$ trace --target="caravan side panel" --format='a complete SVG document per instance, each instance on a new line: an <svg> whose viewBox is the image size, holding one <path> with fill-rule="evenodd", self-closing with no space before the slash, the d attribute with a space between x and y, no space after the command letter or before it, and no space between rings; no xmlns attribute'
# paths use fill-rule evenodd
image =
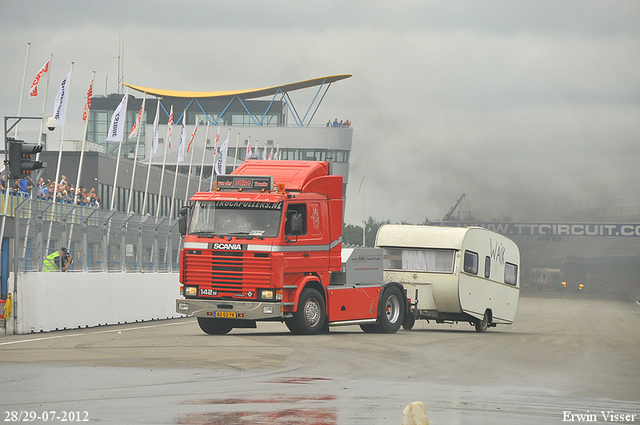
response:
<svg viewBox="0 0 640 425"><path fill-rule="evenodd" d="M486 310L490 310L493 323L513 323L518 307L520 281L519 274L520 255L517 245L509 239L499 234L482 229L469 229L463 241L461 267L459 279L459 299L463 311L481 320ZM465 258L477 256L477 271L465 266ZM469 267L473 261L467 260Z"/></svg>

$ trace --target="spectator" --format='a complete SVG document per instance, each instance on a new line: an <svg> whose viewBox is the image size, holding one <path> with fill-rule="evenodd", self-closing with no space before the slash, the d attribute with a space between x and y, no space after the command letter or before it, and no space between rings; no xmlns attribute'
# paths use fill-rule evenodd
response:
<svg viewBox="0 0 640 425"><path fill-rule="evenodd" d="M51 254L47 256L43 262L43 272L54 272L59 271L66 272L73 261L73 258L69 254L68 249L63 247L58 251L56 251Z"/></svg>
<svg viewBox="0 0 640 425"><path fill-rule="evenodd" d="M21 178L18 181L19 192L28 192L28 182L25 178Z"/></svg>
<svg viewBox="0 0 640 425"><path fill-rule="evenodd" d="M338 127L339 124L337 119L336 117L333 123L333 127Z"/></svg>

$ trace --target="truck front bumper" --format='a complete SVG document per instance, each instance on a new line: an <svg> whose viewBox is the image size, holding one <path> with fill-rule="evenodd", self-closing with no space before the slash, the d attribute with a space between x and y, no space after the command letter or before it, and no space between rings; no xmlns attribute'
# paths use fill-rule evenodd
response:
<svg viewBox="0 0 640 425"><path fill-rule="evenodd" d="M199 317L216 317L233 318L243 320L263 320L283 318L283 302L237 301L213 300L193 299L176 299L176 313Z"/></svg>

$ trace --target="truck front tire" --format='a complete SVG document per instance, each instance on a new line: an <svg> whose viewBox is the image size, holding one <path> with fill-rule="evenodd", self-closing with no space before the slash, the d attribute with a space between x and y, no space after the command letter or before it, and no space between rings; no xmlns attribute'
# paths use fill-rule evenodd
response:
<svg viewBox="0 0 640 425"><path fill-rule="evenodd" d="M286 325L292 333L300 335L311 335L320 333L325 322L326 312L324 299L318 291L312 288L305 288L301 293L297 309L292 318L285 321Z"/></svg>
<svg viewBox="0 0 640 425"><path fill-rule="evenodd" d="M229 333L233 329L233 325L225 319L219 319L204 317L197 317L198 323L202 331L210 335L223 335Z"/></svg>

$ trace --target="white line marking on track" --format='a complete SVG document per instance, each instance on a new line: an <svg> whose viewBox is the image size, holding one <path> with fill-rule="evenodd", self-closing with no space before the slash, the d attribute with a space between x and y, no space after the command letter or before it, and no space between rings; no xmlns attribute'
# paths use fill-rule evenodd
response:
<svg viewBox="0 0 640 425"><path fill-rule="evenodd" d="M135 327L122 329L122 328L106 330L98 331L94 331L83 333L78 333L72 334L51 336L47 337L35 338L26 340L6 342L0 343L0 346L7 345L39 341L79 336L97 334L128 331L160 327L169 326L180 325L188 323L190 324L193 323L193 320L177 323L171 323L154 325L142 326Z"/></svg>

